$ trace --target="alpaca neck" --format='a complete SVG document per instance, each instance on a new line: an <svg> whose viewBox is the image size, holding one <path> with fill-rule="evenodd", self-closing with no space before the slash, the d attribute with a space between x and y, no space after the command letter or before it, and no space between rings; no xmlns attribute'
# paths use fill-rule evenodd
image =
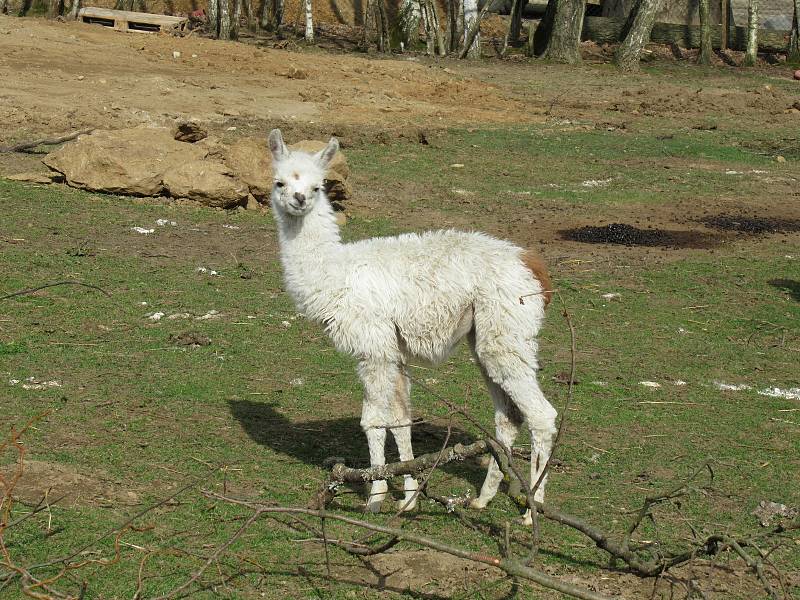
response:
<svg viewBox="0 0 800 600"><path fill-rule="evenodd" d="M288 290L295 299L301 310L306 310L309 297L320 293L325 272L329 270L331 262L336 259L342 246L338 226L332 209L325 196L318 198L312 211L306 215L301 217L276 213L280 250L280 255Z"/></svg>

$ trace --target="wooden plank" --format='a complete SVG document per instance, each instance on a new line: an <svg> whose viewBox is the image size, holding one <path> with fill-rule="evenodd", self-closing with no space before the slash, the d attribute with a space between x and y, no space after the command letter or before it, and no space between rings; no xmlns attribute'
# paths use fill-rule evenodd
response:
<svg viewBox="0 0 800 600"><path fill-rule="evenodd" d="M188 18L183 17L128 11L114 10L95 7L84 7L79 12L79 20L83 21L87 19L100 19L109 20L114 22L114 28L121 31L135 31L127 26L131 23L136 24L156 25L162 28L171 28L184 23L188 22Z"/></svg>
<svg viewBox="0 0 800 600"><path fill-rule="evenodd" d="M689 26L680 24L662 23L656 23L651 33L650 41L654 43L670 44L674 43L687 48L700 48L700 26ZM594 41L598 43L618 43L621 39L621 34L625 21L619 18L586 16L584 20L584 25L582 39ZM782 32L771 30L759 30L758 34L759 50L765 52L782 52L787 49L789 32ZM728 47L737 50L744 50L746 46L746 27L731 28L731 34L728 40ZM721 48L721 26L712 27L712 44L714 48Z"/></svg>
<svg viewBox="0 0 800 600"><path fill-rule="evenodd" d="M85 7L79 10L79 16L85 16L108 19L123 19L135 22L149 22L155 24L164 23L173 24L189 20L185 17L129 11L115 10L96 7Z"/></svg>

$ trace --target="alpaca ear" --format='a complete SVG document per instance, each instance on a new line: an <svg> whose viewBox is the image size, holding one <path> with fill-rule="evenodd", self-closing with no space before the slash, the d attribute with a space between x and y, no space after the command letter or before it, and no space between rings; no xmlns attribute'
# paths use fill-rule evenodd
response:
<svg viewBox="0 0 800 600"><path fill-rule="evenodd" d="M268 139L269 147L275 161L281 161L288 157L289 152L283 139L281 131L279 129L275 129L270 132Z"/></svg>
<svg viewBox="0 0 800 600"><path fill-rule="evenodd" d="M315 160L323 169L327 167L333 159L339 149L339 143L336 137L332 137L326 147L315 155Z"/></svg>

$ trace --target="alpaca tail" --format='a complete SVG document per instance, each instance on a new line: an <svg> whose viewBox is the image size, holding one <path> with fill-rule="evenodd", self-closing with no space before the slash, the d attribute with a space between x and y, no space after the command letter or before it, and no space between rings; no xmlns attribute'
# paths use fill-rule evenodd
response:
<svg viewBox="0 0 800 600"><path fill-rule="evenodd" d="M544 307L546 308L552 300L553 291L551 279L547 267L541 258L532 250L528 249L523 252L521 257L522 261L528 270L532 273L534 277L540 284L542 288L542 293L544 300Z"/></svg>

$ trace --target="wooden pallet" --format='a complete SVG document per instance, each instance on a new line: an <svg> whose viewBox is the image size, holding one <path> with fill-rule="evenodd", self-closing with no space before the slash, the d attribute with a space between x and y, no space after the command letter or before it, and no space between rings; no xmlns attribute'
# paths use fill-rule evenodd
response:
<svg viewBox="0 0 800 600"><path fill-rule="evenodd" d="M176 29L183 30L189 18L155 14L116 10L93 7L86 7L79 11L78 18L80 22L99 24L121 31L128 31L142 33L148 33L164 31L170 31Z"/></svg>

